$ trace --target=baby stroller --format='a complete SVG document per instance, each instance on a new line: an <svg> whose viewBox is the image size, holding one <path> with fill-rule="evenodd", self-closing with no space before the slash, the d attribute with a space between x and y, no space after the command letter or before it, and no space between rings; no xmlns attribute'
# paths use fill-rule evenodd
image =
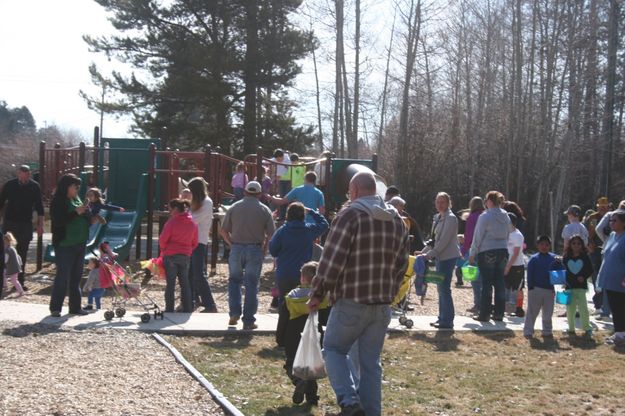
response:
<svg viewBox="0 0 625 416"><path fill-rule="evenodd" d="M105 288L111 288L113 293L111 308L106 310L104 313L105 320L110 321L116 316L121 319L126 313L126 305L129 299L134 299L138 305L142 307L145 312L141 316L141 322L146 323L150 321L152 312L155 319L164 319L164 314L156 302L146 293L142 291L140 283L133 283L130 274L120 265L114 260L116 256L109 247L108 243L105 242L100 245L100 287ZM97 258L96 253L92 252Z"/></svg>
<svg viewBox="0 0 625 416"><path fill-rule="evenodd" d="M406 317L406 313L408 310L410 291L412 284L412 279L415 274L414 270L413 270L416 257L411 255L410 254L408 266L406 270L401 284L397 294L394 299L391 305L393 312L399 314L399 323L409 329L413 327L414 321Z"/></svg>

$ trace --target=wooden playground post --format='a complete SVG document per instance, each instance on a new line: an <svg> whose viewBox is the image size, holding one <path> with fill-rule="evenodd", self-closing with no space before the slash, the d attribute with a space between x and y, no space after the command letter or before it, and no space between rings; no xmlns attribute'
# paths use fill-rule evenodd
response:
<svg viewBox="0 0 625 416"><path fill-rule="evenodd" d="M336 155L333 153L329 153L326 155L325 178L324 195L324 199L326 202L326 207L329 201L331 201L329 197L330 195L329 190L330 192L331 174L331 168L332 160ZM326 215L328 215L330 210L326 208ZM335 209L334 205L331 209Z"/></svg>
<svg viewBox="0 0 625 416"><path fill-rule="evenodd" d="M100 142L99 131L99 127L94 127L93 150L93 169L92 180L93 186L98 186L98 179L99 163L99 148Z"/></svg>
<svg viewBox="0 0 625 416"><path fill-rule="evenodd" d="M147 212L147 226L146 237L147 241L146 246L146 256L148 259L152 258L153 223L154 208L153 206L155 179L156 150L156 146L153 142L149 147L149 160L148 179Z"/></svg>
<svg viewBox="0 0 625 416"><path fill-rule="evenodd" d="M79 155L78 159L79 175L84 171L85 165L85 154L86 146L84 142L85 141L81 141L79 145Z"/></svg>
<svg viewBox="0 0 625 416"><path fill-rule="evenodd" d="M220 203L217 198L217 194L219 183L219 154L220 148L216 147L217 154L213 157L213 153L209 153L209 158L210 164L205 164L205 168L212 174L213 182L209 184L212 188L213 202L214 212L217 212ZM215 215L213 218L211 233L211 269L210 276L216 276L216 268L219 251L219 233L218 235L219 220ZM210 152L210 148L207 150Z"/></svg>
<svg viewBox="0 0 625 416"><path fill-rule="evenodd" d="M46 142L41 140L39 147L39 183L41 191L45 196L45 160ZM38 234L37 236L36 251L36 270L39 271L42 269L43 257L43 236Z"/></svg>
<svg viewBox="0 0 625 416"><path fill-rule="evenodd" d="M204 177L205 181L209 184L209 187L216 187L216 185L213 181L211 184L211 170L212 166L211 159L212 155L211 154L212 150L210 145L206 145L204 151ZM213 214L213 219L211 225L211 253L215 253L215 248L219 246L214 243L216 242L218 243L219 236L218 235L218 220ZM210 276L214 276L216 273L216 265L217 261L216 254L211 254L211 265ZM213 213L217 212L215 203L213 206ZM209 191L210 194L210 188Z"/></svg>
<svg viewBox="0 0 625 416"><path fill-rule="evenodd" d="M261 184L261 190L262 188L262 182L264 178L263 171L263 163L262 148L263 147L259 146L257 147L256 160L257 164L256 168L257 172L256 177L257 181Z"/></svg>

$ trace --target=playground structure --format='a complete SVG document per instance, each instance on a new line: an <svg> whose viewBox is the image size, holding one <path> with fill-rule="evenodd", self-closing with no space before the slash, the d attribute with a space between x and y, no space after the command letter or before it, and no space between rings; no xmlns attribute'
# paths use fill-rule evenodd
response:
<svg viewBox="0 0 625 416"><path fill-rule="evenodd" d="M256 154L246 155L242 161L220 153L220 149L206 146L203 151L182 151L167 149L159 149L160 140L100 138L99 127L94 127L93 146L82 143L75 147L63 148L58 144L48 149L44 141L40 144L39 161L39 180L45 203L49 203L56 183L62 174L73 173L83 180L80 192L81 197L88 187L97 186L105 191L109 203L125 207L127 212L102 212L108 224L97 226L88 243L87 257L97 253L97 247L101 241L108 241L120 260L129 260L134 241L136 260L142 257L142 236L144 223L146 239L145 258L153 258L154 222L159 224L159 233L167 217L167 202L179 195L180 180L200 176L209 184L209 192L216 214L222 205L229 205L234 197L230 182L236 165L243 162L249 179L262 181L267 168L267 175L274 178L275 170L279 163L263 156L263 149L259 147ZM377 155L370 160L339 159L329 154L320 159L300 158L300 164L306 165L306 170L316 170L323 180L317 187L324 193L327 214L336 210L345 202L349 178L359 171L366 170L375 172L377 168ZM37 243L37 269L41 270L44 257L42 240L39 236ZM212 243L211 258L211 274L215 273L219 247ZM219 217L215 216L212 224L211 237L213 242L218 242ZM51 246L45 250L45 261L53 261L55 256ZM382 194L386 187L383 180L378 177L378 192Z"/></svg>

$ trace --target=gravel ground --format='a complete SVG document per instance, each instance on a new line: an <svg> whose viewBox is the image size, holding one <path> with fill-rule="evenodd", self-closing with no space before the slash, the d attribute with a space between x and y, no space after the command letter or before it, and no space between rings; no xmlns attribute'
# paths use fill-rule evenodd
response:
<svg viewBox="0 0 625 416"><path fill-rule="evenodd" d="M45 266L40 274L27 275L26 279L29 290L28 294L20 298L15 298L15 291L6 297L14 301L44 304L49 303L55 269L55 265L44 265ZM218 262L215 276L208 277L219 312L228 312L227 284L228 280L228 265L223 262ZM264 264L260 284L258 313L265 313L269 312L271 300L270 290L273 285L274 277L272 260L268 258ZM420 305L412 286L410 302L415 310L409 314L433 316L438 315L438 297L435 285L430 283L424 305ZM452 295L454 302L456 314L470 316L467 310L473 306L473 293L469 282L461 287L455 287L455 276L452 285ZM162 307L164 307L164 293L165 285L164 281L152 279L145 288L146 292ZM562 306L556 305L556 314L566 311ZM103 299L103 308L110 304L110 299ZM34 272L34 267L29 264L28 271ZM136 275L139 281L144 277L141 273ZM129 305L128 310L138 309ZM131 265L132 270L137 269ZM86 305L86 296L84 301Z"/></svg>
<svg viewBox="0 0 625 416"><path fill-rule="evenodd" d="M220 415L224 414L205 389L191 377L166 349L149 336L143 333L114 330L70 331L43 325L25 325L15 322L0 321L0 415L175 415L179 414L200 415Z"/></svg>

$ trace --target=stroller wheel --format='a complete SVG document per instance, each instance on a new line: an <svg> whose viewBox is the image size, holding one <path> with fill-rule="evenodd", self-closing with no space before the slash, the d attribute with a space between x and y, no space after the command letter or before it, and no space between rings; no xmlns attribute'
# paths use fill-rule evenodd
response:
<svg viewBox="0 0 625 416"><path fill-rule="evenodd" d="M151 318L149 313L145 313L141 315L141 321L142 323L146 323L150 321Z"/></svg>
<svg viewBox="0 0 625 416"><path fill-rule="evenodd" d="M125 308L122 307L118 307L115 311L115 315L119 318L120 318L124 316L126 312Z"/></svg>
<svg viewBox="0 0 625 416"><path fill-rule="evenodd" d="M109 310L108 310L104 312L104 316L105 320L109 321L113 319L115 315L113 311Z"/></svg>
<svg viewBox="0 0 625 416"><path fill-rule="evenodd" d="M407 320L408 319L404 316L400 316L399 318L399 322L401 325L405 325L405 324Z"/></svg>
<svg viewBox="0 0 625 416"><path fill-rule="evenodd" d="M408 329L412 328L414 324L413 320L409 319L407 319L404 324L407 329Z"/></svg>

